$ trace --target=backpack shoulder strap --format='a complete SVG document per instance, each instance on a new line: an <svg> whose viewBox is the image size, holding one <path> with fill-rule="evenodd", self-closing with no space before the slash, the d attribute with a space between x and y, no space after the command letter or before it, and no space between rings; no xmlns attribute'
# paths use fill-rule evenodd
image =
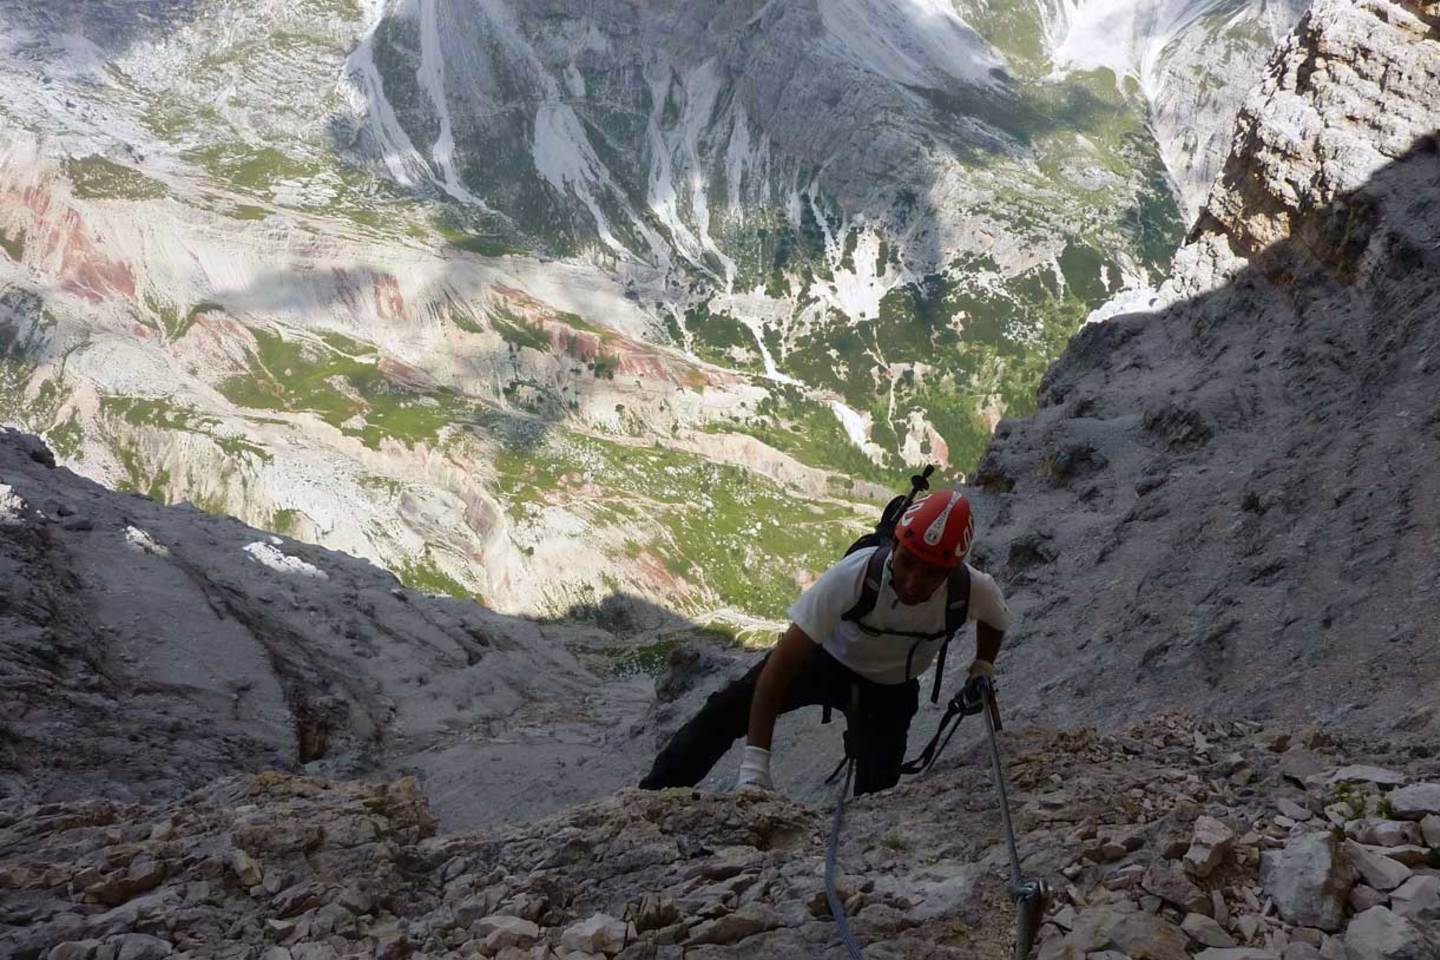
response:
<svg viewBox="0 0 1440 960"><path fill-rule="evenodd" d="M947 582L947 593L945 613L945 637L938 655L932 692L931 703L938 703L948 647L955 634L967 624L971 580L968 566L962 562L950 576Z"/></svg>
<svg viewBox="0 0 1440 960"><path fill-rule="evenodd" d="M877 546L867 561L860 594L855 604L842 615L842 620L851 621L861 620L873 610L878 599L886 559L890 554L891 545L888 541Z"/></svg>

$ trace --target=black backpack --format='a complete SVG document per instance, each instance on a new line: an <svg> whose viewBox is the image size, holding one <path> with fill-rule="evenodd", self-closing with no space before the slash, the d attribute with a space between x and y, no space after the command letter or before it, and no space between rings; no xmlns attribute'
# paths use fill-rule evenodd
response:
<svg viewBox="0 0 1440 960"><path fill-rule="evenodd" d="M928 465L921 474L911 478L912 488L909 494L897 496L887 505L873 532L860 536L846 551L846 556L870 547L876 548L867 562L861 593L856 603L842 615L842 620L853 622L864 631L868 630L862 619L873 611L877 602L885 565L893 545L895 530L902 516L920 491L928 489L928 479L934 468ZM907 660L906 674L908 680L910 659L920 642L944 638L937 660L931 699L933 704L938 702L949 643L954 636L967 623L970 588L970 574L966 564L960 563L948 579L944 634L890 633L914 638Z"/></svg>

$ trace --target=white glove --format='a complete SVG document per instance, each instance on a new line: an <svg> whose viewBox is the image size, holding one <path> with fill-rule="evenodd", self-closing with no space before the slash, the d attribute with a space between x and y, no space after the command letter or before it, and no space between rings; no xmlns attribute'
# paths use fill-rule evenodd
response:
<svg viewBox="0 0 1440 960"><path fill-rule="evenodd" d="M983 676L993 681L996 676L996 669L993 663L978 658L972 661L968 669L968 677L972 679L978 676Z"/></svg>
<svg viewBox="0 0 1440 960"><path fill-rule="evenodd" d="M736 785L736 791L748 788L770 791L774 789L770 771L770 763L771 753L768 749L747 745L744 750Z"/></svg>

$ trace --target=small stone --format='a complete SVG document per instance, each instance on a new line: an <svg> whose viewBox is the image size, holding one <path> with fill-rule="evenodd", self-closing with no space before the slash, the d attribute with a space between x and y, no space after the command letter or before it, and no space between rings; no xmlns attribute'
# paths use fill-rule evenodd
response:
<svg viewBox="0 0 1440 960"><path fill-rule="evenodd" d="M704 922L693 928L685 942L687 946L704 944L731 945L751 936L777 928L781 924L773 910L761 904L749 904L730 914Z"/></svg>
<svg viewBox="0 0 1440 960"><path fill-rule="evenodd" d="M1368 765L1350 765L1334 770L1327 779L1332 784L1344 782L1362 782L1371 783L1381 786L1398 786L1406 783L1408 778L1402 773L1395 771Z"/></svg>
<svg viewBox="0 0 1440 960"><path fill-rule="evenodd" d="M1265 928L1263 917L1257 914L1247 914L1236 921L1235 927L1243 940L1252 941L1256 939L1260 931Z"/></svg>
<svg viewBox="0 0 1440 960"><path fill-rule="evenodd" d="M1313 944L1293 942L1285 946L1281 954L1281 960L1323 960L1319 949Z"/></svg>
<svg viewBox="0 0 1440 960"><path fill-rule="evenodd" d="M1375 906L1361 913L1352 920L1345 934L1344 943L1351 960L1432 960L1436 955L1435 949L1422 930L1413 923L1382 906Z"/></svg>
<svg viewBox="0 0 1440 960"><path fill-rule="evenodd" d="M1308 808L1288 798L1282 797L1276 801L1276 807L1281 814L1296 821L1302 822L1311 819L1313 815Z"/></svg>
<svg viewBox="0 0 1440 960"><path fill-rule="evenodd" d="M471 933L482 940L482 950L491 955L508 946L527 948L533 945L539 938L541 934L540 928L533 922L517 917L502 915L494 915L474 921L471 927ZM582 949L578 946L571 949Z"/></svg>
<svg viewBox="0 0 1440 960"><path fill-rule="evenodd" d="M88 939L84 940L62 942L52 947L46 956L48 960L91 960L100 944L100 940Z"/></svg>
<svg viewBox="0 0 1440 960"><path fill-rule="evenodd" d="M1197 913L1191 913L1186 915L1181 925L1182 930L1196 942L1204 946L1213 947L1232 947L1236 945L1235 941L1213 918Z"/></svg>
<svg viewBox="0 0 1440 960"><path fill-rule="evenodd" d="M229 866L243 885L248 888L260 884L263 878L263 873L258 863L244 849L236 848L231 853L229 860Z"/></svg>
<svg viewBox="0 0 1440 960"><path fill-rule="evenodd" d="M1230 948L1208 948L1195 955L1195 960L1279 960L1278 955L1271 951L1253 947L1234 947Z"/></svg>
<svg viewBox="0 0 1440 960"><path fill-rule="evenodd" d="M1182 868L1173 861L1157 861L1147 868L1140 881L1142 889L1188 912L1203 914L1209 913L1211 909L1210 898L1189 879Z"/></svg>
<svg viewBox="0 0 1440 960"><path fill-rule="evenodd" d="M1223 823L1212 817L1202 815L1196 821L1191 843L1182 860L1186 871L1197 877L1206 877L1222 862L1234 839L1234 832Z"/></svg>
<svg viewBox="0 0 1440 960"><path fill-rule="evenodd" d="M1426 815L1420 822L1424 845L1433 848L1440 848L1440 815Z"/></svg>
<svg viewBox="0 0 1440 960"><path fill-rule="evenodd" d="M1101 858L1107 862L1112 862L1120 860L1129 852L1123 843L1111 840L1106 842L1101 846L1100 851Z"/></svg>
<svg viewBox="0 0 1440 960"><path fill-rule="evenodd" d="M120 936L111 942L117 946L115 956L116 960L159 960L170 955L174 949L169 942L147 934L129 933Z"/></svg>
<svg viewBox="0 0 1440 960"><path fill-rule="evenodd" d="M1292 940L1318 947L1324 943L1326 936L1323 932L1316 928L1303 926L1297 926L1291 929Z"/></svg>
<svg viewBox="0 0 1440 960"><path fill-rule="evenodd" d="M1409 867L1353 841L1346 841L1345 848L1350 861L1356 866L1367 883L1381 892L1393 890L1410 877L1413 872Z"/></svg>
<svg viewBox="0 0 1440 960"><path fill-rule="evenodd" d="M1388 900L1387 896L1370 886L1363 884L1358 884L1350 890L1348 901L1354 913L1359 914L1375 906L1385 905Z"/></svg>
<svg viewBox="0 0 1440 960"><path fill-rule="evenodd" d="M1346 832L1350 837L1360 843L1375 846L1389 847L1422 843L1422 837L1419 823L1371 818L1355 822Z"/></svg>
<svg viewBox="0 0 1440 960"><path fill-rule="evenodd" d="M1390 794L1390 808L1394 817L1404 820L1422 820L1425 816L1440 815L1440 783L1422 783L1397 789Z"/></svg>
<svg viewBox="0 0 1440 960"><path fill-rule="evenodd" d="M1210 893L1212 910L1210 915L1222 926L1228 926L1229 920L1229 908L1220 889L1212 889Z"/></svg>
<svg viewBox="0 0 1440 960"><path fill-rule="evenodd" d="M633 926L606 914L596 914L591 917L566 928L561 937L561 944L569 950L596 953L617 953L637 936Z"/></svg>

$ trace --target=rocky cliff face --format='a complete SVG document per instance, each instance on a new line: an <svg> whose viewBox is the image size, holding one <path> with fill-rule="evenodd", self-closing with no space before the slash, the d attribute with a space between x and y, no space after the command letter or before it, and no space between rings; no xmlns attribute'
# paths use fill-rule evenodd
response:
<svg viewBox="0 0 1440 960"><path fill-rule="evenodd" d="M441 822L470 824L555 808L631 782L644 749L621 732L642 719L650 703L650 681L637 667L636 648L695 639L696 628L662 611L633 608L622 630L581 622L539 622L500 616L468 600L426 595L362 559L273 535L187 506L167 507L139 495L116 494L54 465L43 445L8 431L0 435L0 693L7 706L0 728L0 794L13 798L103 797L122 804L172 798L234 772L275 769L339 776L417 774Z"/></svg>
<svg viewBox="0 0 1440 960"><path fill-rule="evenodd" d="M1085 328L1043 382L1040 413L1031 421L1002 424L978 475L988 562L1004 581L1024 620L1004 667L1032 717L1101 719L1173 705L1433 730L1437 721L1432 695L1440 664L1432 634L1430 554L1437 543L1434 386L1440 347L1437 274L1440 53L1432 5L1370 2L1315 4L1242 109L1236 145L1154 313L1123 316Z"/></svg>

